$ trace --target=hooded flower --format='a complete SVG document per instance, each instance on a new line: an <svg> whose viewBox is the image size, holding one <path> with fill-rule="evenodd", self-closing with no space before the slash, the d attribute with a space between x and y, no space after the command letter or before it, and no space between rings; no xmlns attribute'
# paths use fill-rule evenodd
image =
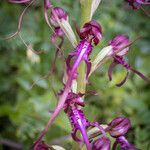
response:
<svg viewBox="0 0 150 150"><path fill-rule="evenodd" d="M109 79L111 82L112 78L112 71L115 66L119 64L120 64L125 68L127 72L125 78L116 86L120 86L124 84L128 77L129 73L129 71L131 71L135 73L141 77L143 79L149 83L147 84L150 84L150 80L145 76L141 73L130 67L130 65L125 61L124 56L125 55L127 54L129 49L129 45L130 45L128 37L124 35L119 35L117 36L109 42L109 45L112 46L113 51L112 54L113 59L114 59L112 63L109 67L108 72Z"/></svg>

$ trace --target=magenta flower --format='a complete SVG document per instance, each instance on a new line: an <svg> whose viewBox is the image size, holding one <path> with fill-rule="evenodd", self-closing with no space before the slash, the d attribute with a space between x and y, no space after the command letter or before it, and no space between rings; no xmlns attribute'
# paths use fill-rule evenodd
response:
<svg viewBox="0 0 150 150"><path fill-rule="evenodd" d="M109 144L107 140L105 140L106 135L104 129L96 122L92 123L88 121L88 120L84 114L84 113L81 109L84 105L82 98L83 94L77 94L70 92L68 95L67 99L64 105L64 110L67 115L68 115L70 122L72 126L72 138L77 142L86 144L87 150L91 150L91 146L92 146L89 140L86 129L90 127L98 127L101 134L103 134L104 138L103 138L98 141L99 145L99 147L101 146L105 147L107 144L107 142L109 146ZM81 131L80 132L83 138L83 140L78 137L77 135L77 131ZM101 144L104 143L104 145ZM96 146L96 144L93 145ZM92 150L97 150L95 149L94 149Z"/></svg>
<svg viewBox="0 0 150 150"><path fill-rule="evenodd" d="M89 56L91 53L93 48L92 43L93 41L96 46L101 40L102 38L102 32L101 27L96 21L92 20L84 25L82 29L80 31L80 36L81 40L79 44L75 50L74 51L74 52L68 54L68 56L66 60L67 69L68 75L69 77L72 67L73 69L73 66L71 67L70 63L73 57L77 58L76 59L74 65L75 67L75 63L77 66L82 60L86 62L87 68L86 79L87 79L91 69L91 63L89 57ZM77 73L77 69L74 74L75 77Z"/></svg>
<svg viewBox="0 0 150 150"><path fill-rule="evenodd" d="M150 80L145 76L141 73L130 67L130 66L125 60L123 56L127 54L129 49L129 47L128 47L130 43L129 44L129 40L127 36L123 35L119 35L117 36L109 42L109 45L111 45L113 50L113 52L112 56L114 59L112 63L109 67L108 71L108 75L110 82L112 79L112 71L115 66L119 64L120 64L125 67L125 68L127 72L125 77L119 84L115 84L118 86L122 86L124 84L128 77L129 73L129 71L131 71L135 73L141 77L143 79L149 83L147 84L150 84Z"/></svg>

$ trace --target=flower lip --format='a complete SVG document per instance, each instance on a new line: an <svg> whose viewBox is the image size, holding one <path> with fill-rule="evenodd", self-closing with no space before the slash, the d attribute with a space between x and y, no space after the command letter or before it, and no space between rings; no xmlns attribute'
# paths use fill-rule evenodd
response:
<svg viewBox="0 0 150 150"><path fill-rule="evenodd" d="M61 20L59 21L64 20L68 20L68 14L60 7L54 7L51 12L51 16L50 20L53 26L55 27L59 27L58 22L57 18L58 19Z"/></svg>
<svg viewBox="0 0 150 150"><path fill-rule="evenodd" d="M129 40L128 36L124 35L119 35L117 36L110 41L109 44L110 45L112 46L113 52L114 53L118 52L117 53L116 55L119 56L123 56L128 53L129 49L129 47L127 47L123 49L122 48L126 46L127 45L129 45ZM122 49L121 51L117 52L119 49Z"/></svg>
<svg viewBox="0 0 150 150"><path fill-rule="evenodd" d="M94 44L96 45L101 41L102 37L102 29L99 23L94 20L91 21L85 24L81 30L80 31L80 39L84 39L93 40Z"/></svg>
<svg viewBox="0 0 150 150"><path fill-rule="evenodd" d="M113 119L108 125L108 131L112 137L119 137L125 135L131 127L131 123L129 119L124 117L120 117Z"/></svg>

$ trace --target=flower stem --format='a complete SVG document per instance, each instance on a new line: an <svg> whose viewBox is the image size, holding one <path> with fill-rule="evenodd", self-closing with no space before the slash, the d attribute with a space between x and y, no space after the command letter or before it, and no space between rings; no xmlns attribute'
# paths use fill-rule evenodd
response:
<svg viewBox="0 0 150 150"><path fill-rule="evenodd" d="M85 93L86 85L86 67L85 62L81 62L78 68L78 72L77 87L77 91L83 93ZM80 0L81 6L81 28L86 22L90 21L91 8L92 0Z"/></svg>

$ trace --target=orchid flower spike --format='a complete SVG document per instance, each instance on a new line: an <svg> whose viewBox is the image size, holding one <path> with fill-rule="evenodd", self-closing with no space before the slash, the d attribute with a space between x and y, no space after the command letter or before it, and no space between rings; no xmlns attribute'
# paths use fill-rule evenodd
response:
<svg viewBox="0 0 150 150"><path fill-rule="evenodd" d="M113 59L114 59L112 63L109 67L108 71L108 75L110 82L112 79L112 71L115 66L119 64L123 65L123 68L124 66L127 72L125 78L118 84L116 85L118 86L122 86L126 81L128 77L129 73L129 71L131 71L135 73L150 84L150 80L145 76L141 73L130 67L128 63L125 61L124 56L125 55L128 53L129 49L129 44L130 46L129 39L127 36L123 35L119 35L117 36L109 42L109 45L112 46L113 51L112 54Z"/></svg>
<svg viewBox="0 0 150 150"><path fill-rule="evenodd" d="M83 60L88 63L87 64L88 68L87 69L87 75L89 74L91 66L90 63L89 58L88 58L92 51L92 41L94 41L95 45L96 43L97 45L101 38L97 32L100 32L101 35L101 29L99 24L94 21L94 24L90 22L89 21L89 25L87 24L90 32L88 33L86 29L86 32L82 32L85 33L86 33L83 37L82 36L83 40L81 40L78 46L77 46L72 54L69 54L66 62L68 61L67 65L71 60L74 55L76 57L74 62L72 66L70 64L70 68L68 65L68 78L65 85L64 89L62 93L59 97L59 100L57 105L46 126L35 143L33 144L36 145L41 141L43 137L47 132L49 128L55 119L63 108L66 101L69 93L71 90L72 85L73 81L76 77L78 67L81 61ZM86 36L87 34L87 38Z"/></svg>

